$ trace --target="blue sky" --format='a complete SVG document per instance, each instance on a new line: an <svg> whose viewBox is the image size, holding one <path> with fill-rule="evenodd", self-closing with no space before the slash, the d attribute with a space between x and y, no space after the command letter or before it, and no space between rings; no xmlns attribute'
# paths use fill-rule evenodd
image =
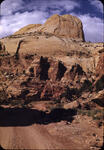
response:
<svg viewBox="0 0 104 150"><path fill-rule="evenodd" d="M61 15L66 14L70 14L78 17L82 21L84 30L85 36L86 41L97 42L102 42L103 40L103 7L102 3L97 0L6 0L1 4L1 8L0 27L0 37L3 37L12 34L19 29L24 26L30 24L35 24L39 23L43 24L47 19L48 18L54 14L58 14Z"/></svg>

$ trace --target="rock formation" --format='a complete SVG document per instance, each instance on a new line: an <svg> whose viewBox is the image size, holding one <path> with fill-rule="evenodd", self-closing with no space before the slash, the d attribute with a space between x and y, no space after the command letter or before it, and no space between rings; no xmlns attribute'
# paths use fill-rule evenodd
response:
<svg viewBox="0 0 104 150"><path fill-rule="evenodd" d="M27 102L35 100L60 100L60 102L63 98L66 100L73 101L75 97L78 98L84 90L85 91L89 91L91 88L92 82L91 84L90 77L88 80L88 75L83 71L82 67L78 64L77 64L71 67L73 68L68 68L63 62L55 60L56 59L45 57L33 56L33 58L28 58L26 56L22 56L19 60L17 58L16 62L17 61L16 65L11 68L11 72L15 72L13 73L14 79L16 75L17 77L17 71L15 70L18 70L18 75L17 79L9 83L7 90L9 95L9 97L13 97L15 99L26 99ZM12 57L12 62L15 61L15 56L13 59ZM28 64L29 60L30 59L31 65ZM21 63L19 66L19 61L21 61ZM7 71L9 75L10 70ZM9 62L8 68L10 64L11 65ZM22 70L20 69L24 69L24 71ZM24 65L25 62L25 67Z"/></svg>
<svg viewBox="0 0 104 150"><path fill-rule="evenodd" d="M81 21L77 17L70 15L64 15L60 16L58 15L54 15L48 19L43 25L38 24L34 25L36 24L29 25L21 29L15 33L14 34L14 35L18 34L22 34L28 32L28 33L31 32L39 31L42 32L50 33L57 36L67 38L73 39L81 41L84 41L84 37L83 28Z"/></svg>
<svg viewBox="0 0 104 150"><path fill-rule="evenodd" d="M42 27L41 25L40 31L45 32L51 33L57 36L67 38L78 39L76 40L84 41L84 36L82 24L80 20L81 19L79 19L76 17L69 15L64 15L60 16L58 15L54 15L48 19Z"/></svg>

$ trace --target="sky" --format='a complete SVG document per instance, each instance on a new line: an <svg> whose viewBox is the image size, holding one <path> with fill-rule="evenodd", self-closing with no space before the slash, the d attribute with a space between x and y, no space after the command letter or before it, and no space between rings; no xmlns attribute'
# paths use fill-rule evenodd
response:
<svg viewBox="0 0 104 150"><path fill-rule="evenodd" d="M29 24L43 24L48 18L54 14L62 15L65 14L70 14L77 17L81 20L83 24L83 28L85 36L85 40L87 41L96 42L104 42L104 37L103 30L104 24L103 17L103 6L101 2L97 0L5 0L1 3L0 10L0 38L10 35L17 31L21 28Z"/></svg>

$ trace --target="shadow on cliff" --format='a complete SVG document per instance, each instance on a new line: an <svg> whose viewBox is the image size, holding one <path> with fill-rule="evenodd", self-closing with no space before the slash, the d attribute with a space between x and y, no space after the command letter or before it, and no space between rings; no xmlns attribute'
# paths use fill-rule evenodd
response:
<svg viewBox="0 0 104 150"><path fill-rule="evenodd" d="M72 109L64 110L66 109L55 109L53 110L49 113L48 113L34 109L26 108L0 108L0 125L1 127L18 126L26 126L31 125L35 123L38 124L45 124L43 125L55 122L59 122L63 120L65 120L69 122L72 122L74 118L74 115L76 115L76 110Z"/></svg>

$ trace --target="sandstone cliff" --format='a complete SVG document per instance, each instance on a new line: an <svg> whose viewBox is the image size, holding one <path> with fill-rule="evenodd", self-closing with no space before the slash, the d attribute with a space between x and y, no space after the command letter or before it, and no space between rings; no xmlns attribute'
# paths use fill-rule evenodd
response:
<svg viewBox="0 0 104 150"><path fill-rule="evenodd" d="M74 39L81 41L84 41L84 37L83 28L81 21L77 17L70 15L64 15L60 16L58 15L54 15L51 17L42 25L38 24L40 25L29 25L21 29L14 34L14 35L16 34L20 34L28 32L29 34L29 32L33 32L37 31L50 33L55 35L61 37L67 38Z"/></svg>
<svg viewBox="0 0 104 150"><path fill-rule="evenodd" d="M50 17L40 29L40 31L52 33L52 34L62 37L70 38L79 40L84 41L84 36L82 24L80 20L81 19L79 19L76 17L69 15L61 15L63 16L56 15L52 15L54 16Z"/></svg>

